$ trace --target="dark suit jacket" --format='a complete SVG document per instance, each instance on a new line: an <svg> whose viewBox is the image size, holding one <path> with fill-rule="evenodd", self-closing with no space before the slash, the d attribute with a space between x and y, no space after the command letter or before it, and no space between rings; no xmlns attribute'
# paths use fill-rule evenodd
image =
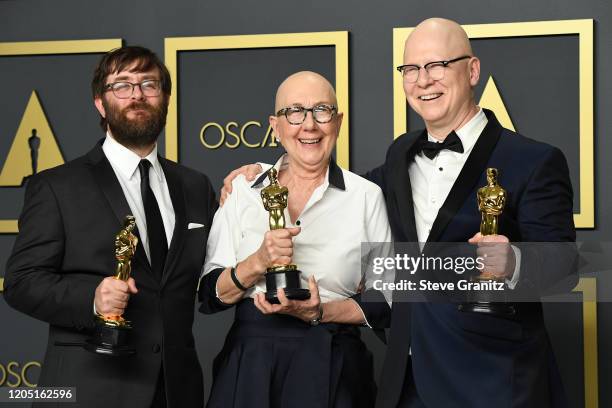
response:
<svg viewBox="0 0 612 408"><path fill-rule="evenodd" d="M157 377L163 362L168 407L203 407L203 377L195 349L192 327L196 290L205 255L207 237L217 204L211 184L206 176L160 157L177 219L161 282L154 277L143 248L140 243L132 263L132 275L140 292L131 296L124 316L132 323L132 342L138 352L134 357L114 358L91 353L78 346L87 340L94 325L93 306L95 289L100 282L115 271L114 237L122 227L124 217L131 212L112 168L99 144L85 156L32 177L28 183L23 211L19 220L19 234L7 266L4 297L9 305L33 317L49 323L48 345L40 379L39 386L76 386L78 404L69 406L96 407L149 407L153 398ZM188 229L189 222L204 224L204 228Z"/></svg>
<svg viewBox="0 0 612 408"><path fill-rule="evenodd" d="M416 303L396 301L394 297L389 344L378 396L378 404L383 407L396 407L411 382L427 407L544 407L565 405L564 393L544 325L541 303L516 303L517 317L513 320L459 311L456 303L433 302ZM485 110L488 122L438 214L427 242L465 242L478 231L481 217L476 202L476 190L486 184L486 167L499 168L499 182L507 191L507 203L500 220L499 231L513 242L573 242L575 238L572 209L573 199L567 164L563 154L556 148L524 137L501 127L491 110ZM408 167L414 158L413 145L423 131L404 134L390 146L384 165L366 175L381 187L385 195L391 227L396 241L417 242L417 237ZM521 276L517 288L539 293L566 278L570 287L576 282L573 251L556 251L552 248L534 248L522 246ZM534 267L543 263L555 265L544 270Z"/></svg>

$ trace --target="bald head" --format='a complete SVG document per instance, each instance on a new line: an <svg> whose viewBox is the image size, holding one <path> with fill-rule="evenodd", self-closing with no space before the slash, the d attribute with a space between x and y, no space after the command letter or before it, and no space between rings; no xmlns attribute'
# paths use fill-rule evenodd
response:
<svg viewBox="0 0 612 408"><path fill-rule="evenodd" d="M405 43L404 62L409 61L417 56L422 55L424 50L429 50L430 54L438 54L427 58L442 60L450 58L454 58L460 55L473 55L471 46L467 35L463 28L457 23L451 20L440 18L430 18L418 24L408 37Z"/></svg>
<svg viewBox="0 0 612 408"><path fill-rule="evenodd" d="M414 76L415 71L413 67L411 77L404 77L403 85L408 103L418 115L422 117L429 133L442 140L453 130L459 129L473 117L478 111L474 98L474 88L478 82L480 74L480 61L473 54L467 34L459 24L451 20L439 18L430 18L418 24L405 41L404 59L403 64L418 67ZM446 61L443 65L438 63Z"/></svg>
<svg viewBox="0 0 612 408"><path fill-rule="evenodd" d="M302 71L291 75L282 82L277 91L275 101L275 112L285 107L291 106L297 103L308 105L307 107L311 107L317 104L325 103L330 104L337 105L336 95L333 87L329 81L318 73L307 71Z"/></svg>

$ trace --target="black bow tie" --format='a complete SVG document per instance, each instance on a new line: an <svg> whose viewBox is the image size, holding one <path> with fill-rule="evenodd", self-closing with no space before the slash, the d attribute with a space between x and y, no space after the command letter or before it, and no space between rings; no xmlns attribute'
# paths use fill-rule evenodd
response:
<svg viewBox="0 0 612 408"><path fill-rule="evenodd" d="M418 141L417 152L418 153L422 151L425 156L432 160L437 156L440 151L446 149L460 153L464 152L463 146L461 141L457 134L453 130L445 139L443 142L432 142L427 140L427 133Z"/></svg>

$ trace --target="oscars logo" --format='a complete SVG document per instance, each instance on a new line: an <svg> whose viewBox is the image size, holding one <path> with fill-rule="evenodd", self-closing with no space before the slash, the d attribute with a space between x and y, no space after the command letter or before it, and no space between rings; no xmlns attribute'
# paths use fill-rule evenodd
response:
<svg viewBox="0 0 612 408"><path fill-rule="evenodd" d="M251 120L241 125L233 120L224 125L214 122L209 122L202 126L199 135L200 142L205 148L213 150L223 146L230 149L234 149L241 146L249 148L278 147L276 140L272 135L272 128L268 125L266 129L260 122ZM253 128L252 135L247 136L247 130L252 127L260 129L259 133Z"/></svg>
<svg viewBox="0 0 612 408"><path fill-rule="evenodd" d="M28 103L0 174L0 187L20 187L28 177L40 171L54 167L64 163L64 160L50 125L45 115L37 94L33 90Z"/></svg>

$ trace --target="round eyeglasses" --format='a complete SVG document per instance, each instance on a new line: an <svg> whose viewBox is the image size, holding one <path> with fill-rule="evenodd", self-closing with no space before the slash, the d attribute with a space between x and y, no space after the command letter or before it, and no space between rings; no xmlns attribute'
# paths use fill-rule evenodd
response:
<svg viewBox="0 0 612 408"><path fill-rule="evenodd" d="M432 80L440 80L444 78L445 68L447 68L449 64L470 58L472 57L467 55L453 59L441 61L436 61L430 62L421 67L421 66L412 64L402 65L396 68L402 75L405 82L409 83L413 83L417 82L421 68L424 69Z"/></svg>
<svg viewBox="0 0 612 408"><path fill-rule="evenodd" d="M328 123L333 119L337 112L337 107L333 105L322 104L309 108L298 106L287 107L279 110L276 114L276 116L284 115L289 123L293 125L301 125L305 120L308 112L311 112L315 121L320 124Z"/></svg>
<svg viewBox="0 0 612 408"><path fill-rule="evenodd" d="M134 83L123 81L111 83L106 85L106 90L112 90L113 93L117 98L124 99L130 98L133 94L135 86L138 86L142 94L147 97L152 97L159 96L161 92L161 80L146 80L139 83Z"/></svg>

